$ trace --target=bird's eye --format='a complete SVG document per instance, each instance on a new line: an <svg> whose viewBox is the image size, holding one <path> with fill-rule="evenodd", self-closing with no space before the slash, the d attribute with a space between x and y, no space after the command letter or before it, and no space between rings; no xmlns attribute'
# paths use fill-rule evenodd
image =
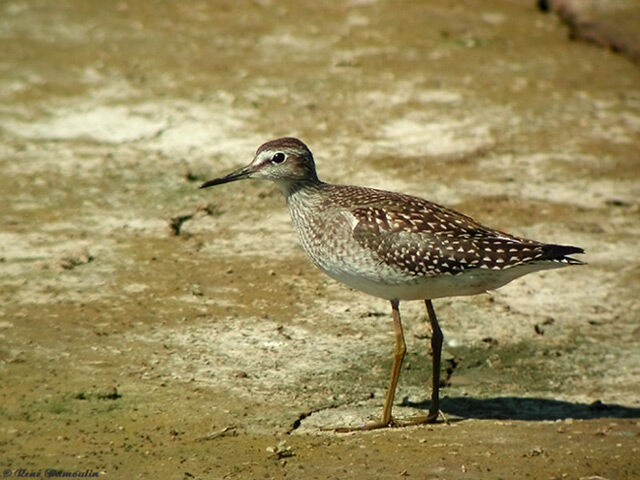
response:
<svg viewBox="0 0 640 480"><path fill-rule="evenodd" d="M271 159L272 162L276 164L279 164L284 162L286 158L284 153L280 152L276 153L275 153Z"/></svg>

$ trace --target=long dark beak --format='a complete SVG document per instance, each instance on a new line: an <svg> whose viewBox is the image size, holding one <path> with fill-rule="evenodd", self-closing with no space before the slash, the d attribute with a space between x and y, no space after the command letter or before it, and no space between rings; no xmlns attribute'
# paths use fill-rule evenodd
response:
<svg viewBox="0 0 640 480"><path fill-rule="evenodd" d="M246 166L238 169L224 176L207 181L198 188L207 188L213 186L231 182L243 179L248 178L252 172L251 166Z"/></svg>

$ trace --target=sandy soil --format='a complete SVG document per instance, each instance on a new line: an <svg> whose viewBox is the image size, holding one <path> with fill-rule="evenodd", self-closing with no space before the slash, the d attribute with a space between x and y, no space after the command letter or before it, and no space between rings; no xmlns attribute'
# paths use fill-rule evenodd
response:
<svg viewBox="0 0 640 480"><path fill-rule="evenodd" d="M605 49L569 40L561 21L521 2L486 1L474 9L461 1L243 2L9 1L0 4L0 408L0 466L8 477L50 468L73 472L92 471L105 478L211 479L215 478L640 479L640 283L638 243L640 232L640 71L630 61ZM490 294L435 302L445 335L443 409L450 423L340 435L323 429L362 422L379 415L390 367L393 338L388 304L338 285L313 268L297 245L280 193L270 184L245 182L200 192L198 183L249 161L259 143L283 135L298 135L314 150L321 179L403 191L454 207L489 225L541 240L583 246L588 266L531 275ZM408 419L427 405L430 357L422 304L402 303L409 352L397 395L396 416Z"/></svg>

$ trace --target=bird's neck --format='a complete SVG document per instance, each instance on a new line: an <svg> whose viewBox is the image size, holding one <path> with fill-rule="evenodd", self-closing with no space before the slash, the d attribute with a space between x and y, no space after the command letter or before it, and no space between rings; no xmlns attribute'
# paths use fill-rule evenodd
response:
<svg viewBox="0 0 640 480"><path fill-rule="evenodd" d="M313 191L323 184L316 176L311 178L297 179L282 179L276 180L276 183L287 199L298 193L308 191Z"/></svg>

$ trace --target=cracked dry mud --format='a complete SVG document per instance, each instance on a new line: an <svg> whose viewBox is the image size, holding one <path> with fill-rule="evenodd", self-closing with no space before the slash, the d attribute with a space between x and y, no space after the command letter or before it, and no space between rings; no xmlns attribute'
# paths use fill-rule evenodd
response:
<svg viewBox="0 0 640 480"><path fill-rule="evenodd" d="M489 1L474 9L463 2L180 2L8 1L0 5L0 192L0 465L5 469L96 470L103 478L574 478L623 479L640 477L639 237L640 231L640 72L630 61L603 49L567 40L566 28L553 16L539 14L526 2ZM260 142L282 135L297 135L313 148L321 179L408 192L456 208L486 224L532 238L585 247L587 266L532 274L488 295L435 301L445 338L443 408L451 423L345 435L323 431L328 427L360 423L379 414L390 368L393 337L387 302L346 289L315 271L299 249L280 193L271 184L246 182L199 192L197 183L248 161ZM409 351L398 388L396 416L407 419L427 406L429 377L428 334L421 302L401 303Z"/></svg>

